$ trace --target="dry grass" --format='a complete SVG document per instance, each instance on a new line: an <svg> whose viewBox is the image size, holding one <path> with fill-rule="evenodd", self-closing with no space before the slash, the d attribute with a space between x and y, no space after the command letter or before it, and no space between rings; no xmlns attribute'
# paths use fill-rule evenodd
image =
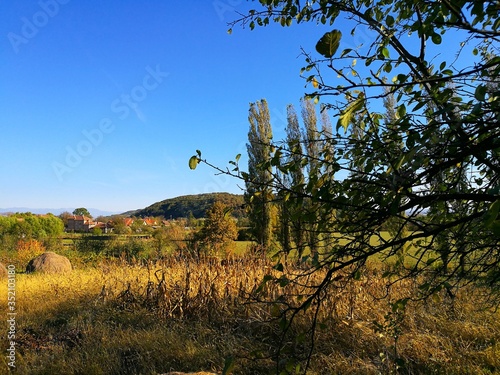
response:
<svg viewBox="0 0 500 375"><path fill-rule="evenodd" d="M305 314L298 316L287 335L282 335L279 313L288 305L301 303L299 295L308 289L290 283L283 288L272 282L261 288L260 298L275 299L281 297L282 304L249 303L248 297L260 287L265 274L281 275L264 261L247 259L222 264L214 259L200 262L172 258L161 264L137 265L106 262L95 268L75 270L71 275L17 275L18 338L17 374L159 374L174 371L203 371L221 373L226 359L234 358L234 374L256 374L275 373L277 368L291 370L304 365L304 359L312 344L309 328L315 305ZM478 300L472 289L465 290L452 300L444 294L424 303L408 303L405 310L393 310L390 304L403 297L415 287L413 280L402 281L387 290L384 280L375 272L367 272L362 280L346 282L340 277L322 297L322 309L317 316L318 322L309 374L375 374L386 373L491 374L500 370L500 324L497 313L478 309ZM277 348L281 342L284 348L278 363ZM317 282L321 275L309 277L308 283ZM6 295L6 285L1 285L0 295ZM5 357L1 358L0 368L6 369Z"/></svg>

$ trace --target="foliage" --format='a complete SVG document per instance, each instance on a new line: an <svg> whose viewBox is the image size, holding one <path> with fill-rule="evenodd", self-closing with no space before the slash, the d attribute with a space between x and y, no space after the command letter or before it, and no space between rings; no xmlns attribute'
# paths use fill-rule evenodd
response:
<svg viewBox="0 0 500 375"><path fill-rule="evenodd" d="M18 240L16 247L15 252L13 263L21 269L24 269L30 260L44 253L46 250L42 242L37 240L31 239L29 240Z"/></svg>
<svg viewBox="0 0 500 375"><path fill-rule="evenodd" d="M130 227L126 225L125 221L125 217L121 215L115 215L113 216L112 216L111 220L113 224L113 233L118 234L130 234L132 231Z"/></svg>
<svg viewBox="0 0 500 375"><path fill-rule="evenodd" d="M187 249L186 239L187 233L183 222L171 222L165 226L155 229L153 233L153 241L157 254L158 259L161 259L165 254L174 253L184 253Z"/></svg>
<svg viewBox="0 0 500 375"><path fill-rule="evenodd" d="M42 215L35 215L31 213L18 213L7 217L3 216L0 216L0 238L11 235L18 239L40 239L53 238L61 235L64 230L64 225L62 220L52 214Z"/></svg>
<svg viewBox="0 0 500 375"><path fill-rule="evenodd" d="M375 257L388 260L394 255L403 255L396 267L387 266L383 275L388 287L398 280L413 279L419 285L400 298L418 300L445 290L451 297L470 283L486 287L491 303L498 305L500 284L500 129L498 125L500 105L498 78L500 71L499 45L500 21L497 1L444 1L290 0L259 0L262 8L249 11L230 25L247 25L252 29L275 22L288 26L314 22L327 28L323 37L311 43L316 52L303 51L306 64L302 73L311 90L306 97L323 104L337 119L336 128L330 136L324 135L321 141L329 146L316 159L306 152L299 153L285 143L276 142L268 162L261 165L262 172L272 168L272 179L267 185L286 207L295 207L306 199L309 205L301 217L305 219L313 212L321 240L319 246L301 259L306 265L304 272L288 275L282 262L275 265L284 274L275 280L283 285L290 283L305 284L311 275L324 271L322 281L303 293L301 301L285 308L284 332L297 315L315 304L319 307L325 292L334 281L336 271L345 270L350 278L359 280L366 271L366 264ZM294 171L312 162L322 171L330 171L319 175L307 175L303 184L289 184ZM384 238L379 231L385 226L390 228L393 237ZM409 243L416 244L416 252L400 252ZM232 174L245 180L249 177L237 169ZM355 41L357 33L363 33L363 45ZM383 113L384 103L393 109ZM441 55L443 44L448 53Z"/></svg>
<svg viewBox="0 0 500 375"><path fill-rule="evenodd" d="M206 214L207 216L203 228L199 231L195 237L195 240L198 241L202 248L205 255L218 255L222 253L228 254L232 252L231 246L238 236L238 233L235 220L230 215L230 210L223 202L215 202Z"/></svg>
<svg viewBox="0 0 500 375"><path fill-rule="evenodd" d="M236 217L243 217L245 214L242 207L244 203L242 195L231 194L227 193L209 193L193 195L180 196L155 203L143 209L127 213L131 215L140 217L161 216L168 220L169 219L187 218L191 216L195 218L201 218L205 217L206 212L215 201L220 201L233 208L233 215Z"/></svg>
<svg viewBox="0 0 500 375"><path fill-rule="evenodd" d="M83 207L79 207L81 208L77 208L73 211L73 215L82 216L84 216L92 218L92 216L89 211L85 208Z"/></svg>
<svg viewBox="0 0 500 375"><path fill-rule="evenodd" d="M133 263L137 261L149 259L153 258L154 249L151 243L146 241L142 239L137 239L133 237L128 237L125 241L117 240L113 241L105 250L106 256L111 257L119 258L125 262L129 263Z"/></svg>
<svg viewBox="0 0 500 375"><path fill-rule="evenodd" d="M268 184L276 191L284 191L289 206L308 198L312 205L311 210L324 219L335 210L335 220L319 220L318 231L322 234L324 247L315 263L316 268L327 267L331 272L353 266L353 276L358 275L366 261L376 254L390 256L407 242L420 240L421 246L412 257L412 266L395 271L399 278L425 272L428 276L417 298L440 289L475 282L495 288L500 285L500 221L498 217L500 205L500 129L497 125L500 102L497 77L500 70L500 58L497 58L500 21L496 2L400 1L311 1L288 0L284 1L261 1L263 9L252 10L231 25L264 26L274 21L286 26L311 22L327 25L352 25L352 35L359 31L369 34L368 42L355 48L342 48L352 43L345 32L329 31L315 44L317 54L304 52L307 65L303 70L313 90L307 96L317 101L332 97L338 99L325 105L338 119L335 135L326 139L334 153L316 158L309 153L299 154L285 143L277 144L271 163L280 173ZM282 181L312 159L320 169L329 169L333 173L316 178L309 175L306 183L288 186ZM376 247L367 240L388 222L394 235L390 240L382 239ZM439 55L441 44L446 44L451 60ZM379 110L385 105L389 108L385 114ZM345 239L341 247L338 236Z"/></svg>
<svg viewBox="0 0 500 375"><path fill-rule="evenodd" d="M250 104L249 115L248 117L250 125L248 135L247 151L248 153L248 172L245 179L246 188L245 199L248 209L248 215L251 222L256 241L265 249L269 249L272 241L272 210L273 192L269 185L272 180L272 169L270 163L272 151L271 143L272 141L272 131L270 121L270 116L267 101L263 100Z"/></svg>
<svg viewBox="0 0 500 375"><path fill-rule="evenodd" d="M108 247L107 242L101 239L96 239L95 236L85 234L73 240L76 250L81 253L88 255L88 254L99 255L105 252Z"/></svg>

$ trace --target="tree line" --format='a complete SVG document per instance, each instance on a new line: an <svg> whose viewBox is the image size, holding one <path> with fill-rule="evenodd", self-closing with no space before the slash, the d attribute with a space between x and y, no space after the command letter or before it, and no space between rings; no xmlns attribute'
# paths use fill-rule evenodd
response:
<svg viewBox="0 0 500 375"><path fill-rule="evenodd" d="M29 213L20 213L8 216L0 216L0 238L4 239L8 236L12 236L18 239L37 239L42 240L48 238L60 236L64 231L64 225L61 219L51 214L43 215L37 215Z"/></svg>

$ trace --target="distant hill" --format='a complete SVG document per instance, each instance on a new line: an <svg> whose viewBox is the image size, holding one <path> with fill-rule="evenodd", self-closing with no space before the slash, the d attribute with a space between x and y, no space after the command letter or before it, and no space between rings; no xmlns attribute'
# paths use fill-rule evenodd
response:
<svg viewBox="0 0 500 375"><path fill-rule="evenodd" d="M0 214L15 213L23 213L30 212L34 214L44 214L51 213L57 216L64 212L73 212L75 208L38 208L16 207L11 207L9 208L0 208ZM100 216L108 216L119 213L118 212L104 211L98 209L92 208L88 208L88 210L94 218Z"/></svg>
<svg viewBox="0 0 500 375"><path fill-rule="evenodd" d="M164 200L153 204L143 209L132 211L127 211L124 215L144 217L155 216L162 216L166 219L174 219L183 217L188 218L191 212L195 218L204 218L207 210L212 206L215 201L220 201L233 208L232 213L234 217L241 217L245 216L245 211L243 207L244 201L243 195L239 195L227 193L206 193L208 194L186 195Z"/></svg>

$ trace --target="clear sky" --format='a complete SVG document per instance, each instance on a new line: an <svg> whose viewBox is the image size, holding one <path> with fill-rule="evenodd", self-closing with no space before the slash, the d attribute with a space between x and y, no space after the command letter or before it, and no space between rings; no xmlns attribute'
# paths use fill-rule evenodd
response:
<svg viewBox="0 0 500 375"><path fill-rule="evenodd" d="M300 47L318 57L314 47L319 38L334 27L310 23L284 28L277 24L253 30L235 27L229 36L227 23L260 4L254 1L236 0L196 0L181 2L154 0L12 0L0 2L0 149L3 160L0 164L0 208L19 207L41 208L86 207L118 212L144 207L161 200L181 195L221 191L241 193L240 181L220 175L202 164L195 172L188 169L188 161L198 148L209 161L219 166L225 166L240 152L242 169L246 169L246 148L249 104L263 98L269 103L275 140L283 140L286 123L286 105L292 103L298 107L304 93L311 90L300 76L300 69L306 65ZM343 31L342 48L354 48L362 44L369 46L374 36L360 25L350 37L351 26L344 20L334 26ZM435 48L435 63L448 58L446 49L464 38L449 39Z"/></svg>
<svg viewBox="0 0 500 375"><path fill-rule="evenodd" d="M242 193L237 181L224 176L215 176L213 171L204 166L192 172L188 167L188 159L199 148L206 158L223 167L239 153L246 154L249 103L265 98L269 103L276 138L281 139L285 123L285 110L288 103L299 105L300 98L307 91L299 69L305 65L300 47L313 52L315 43L327 29L314 25L286 28L277 25L252 31L236 27L229 36L227 23L256 3L235 0L195 1L190 2L118 0L19 0L0 2L0 44L0 87L1 161L0 207L92 207L110 211L122 211L144 207L157 201L180 195L219 191Z"/></svg>

